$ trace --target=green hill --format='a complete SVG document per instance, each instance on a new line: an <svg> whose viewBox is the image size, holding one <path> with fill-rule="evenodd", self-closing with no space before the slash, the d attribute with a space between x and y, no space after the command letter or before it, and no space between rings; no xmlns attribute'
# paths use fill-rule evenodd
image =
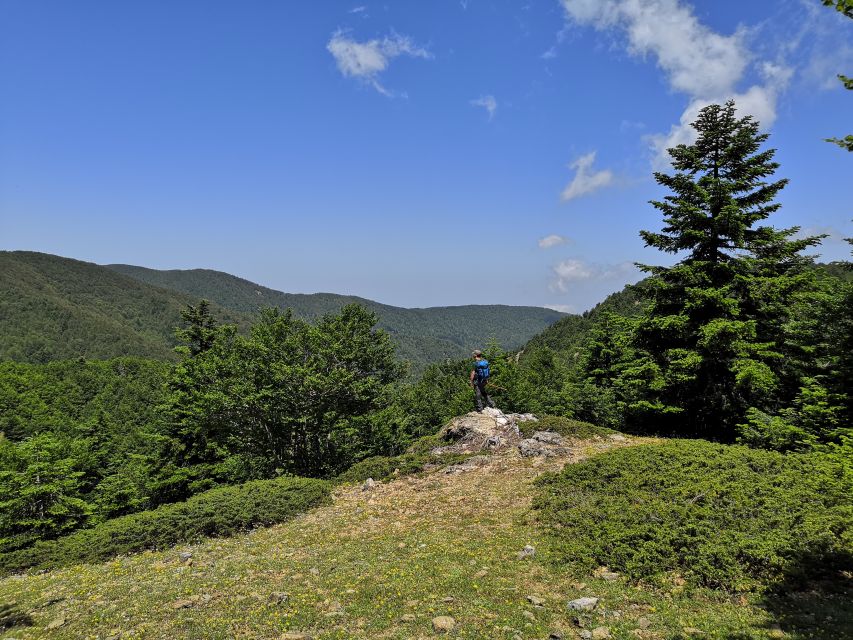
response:
<svg viewBox="0 0 853 640"><path fill-rule="evenodd" d="M173 357L172 348L175 343L172 333L180 318L180 310L195 299L191 296L154 287L94 264L37 252L0 252L0 359L36 363L82 356L93 360L123 355L133 355L164 359ZM246 325L249 317L214 305L213 312L224 321Z"/></svg>
<svg viewBox="0 0 853 640"><path fill-rule="evenodd" d="M38 363L73 357L102 358L129 355L166 359L173 357L173 328L180 323L180 309L205 297L213 302L212 311L219 320L248 327L259 308L268 306L291 307L296 315L311 320L353 302L359 302L379 314L381 327L394 337L400 357L411 361L416 372L428 363L446 358L457 358L494 337L504 348L516 348L564 315L544 308L495 305L404 309L356 297L331 294L286 294L228 274L209 270L160 271L125 265L104 266L42 253L17 251L0 253L0 359Z"/></svg>
<svg viewBox="0 0 853 640"><path fill-rule="evenodd" d="M565 316L561 313L546 308L499 305L474 305L407 309L383 304L363 298L328 293L300 294L283 293L226 273L204 269L163 271L128 265L107 265L110 269L148 284L187 294L196 299L207 298L235 312L253 313L262 307L292 308L297 316L312 320L324 314L338 311L344 305L357 302L376 312L380 318L379 325L394 337L401 357L412 362L416 369L429 362L464 356L472 349L494 338L505 348L518 348L534 335Z"/></svg>

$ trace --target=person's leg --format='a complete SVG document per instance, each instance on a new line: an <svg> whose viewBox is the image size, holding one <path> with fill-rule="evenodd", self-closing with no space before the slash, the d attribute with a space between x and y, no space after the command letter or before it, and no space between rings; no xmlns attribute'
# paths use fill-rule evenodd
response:
<svg viewBox="0 0 853 640"><path fill-rule="evenodd" d="M478 412L483 410L484 406L484 390L480 383L475 382L474 387L476 409Z"/></svg>
<svg viewBox="0 0 853 640"><path fill-rule="evenodd" d="M496 408L496 406L494 402L486 390L485 385L483 390L484 390L486 405L491 408Z"/></svg>

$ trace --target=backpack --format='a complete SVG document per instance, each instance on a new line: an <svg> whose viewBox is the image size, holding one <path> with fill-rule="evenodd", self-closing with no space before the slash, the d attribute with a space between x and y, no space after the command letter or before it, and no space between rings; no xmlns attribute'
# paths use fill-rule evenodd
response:
<svg viewBox="0 0 853 640"><path fill-rule="evenodd" d="M490 375L490 369L489 362L484 359L476 361L475 366L476 378L478 382L483 382L487 381Z"/></svg>

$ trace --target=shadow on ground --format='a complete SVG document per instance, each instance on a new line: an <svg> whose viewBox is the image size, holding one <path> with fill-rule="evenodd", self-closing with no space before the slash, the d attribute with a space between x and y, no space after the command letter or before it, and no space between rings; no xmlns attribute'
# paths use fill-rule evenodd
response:
<svg viewBox="0 0 853 640"><path fill-rule="evenodd" d="M786 634L785 638L820 640L839 640L843 638L853 638L853 553L818 553L800 557L780 583L766 593L761 604L774 618Z"/></svg>
<svg viewBox="0 0 853 640"><path fill-rule="evenodd" d="M0 604L0 633L18 626L28 626L32 624L32 620L29 615L19 610L15 605L5 604Z"/></svg>

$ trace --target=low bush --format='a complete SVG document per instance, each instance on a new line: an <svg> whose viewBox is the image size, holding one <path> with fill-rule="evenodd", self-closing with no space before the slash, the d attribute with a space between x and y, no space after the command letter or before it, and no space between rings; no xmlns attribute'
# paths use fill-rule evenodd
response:
<svg viewBox="0 0 853 640"><path fill-rule="evenodd" d="M735 590L750 590L799 575L803 578L817 570L830 572L853 569L853 473L836 457L817 453L789 454L686 440L657 445L625 448L605 453L540 479L534 507L553 544L554 559L588 571L603 564L636 580L658 581L678 574L696 585Z"/></svg>
<svg viewBox="0 0 853 640"><path fill-rule="evenodd" d="M0 555L0 572L8 573L29 568L49 568L72 564L104 561L117 555L148 549L164 548L182 542L189 542L212 536L227 536L255 527L282 522L329 500L330 484L320 480L292 477L282 477L277 479L253 481L241 485L217 488L195 496L185 501L109 520L93 528L84 530L50 541L42 541L29 548Z"/></svg>
<svg viewBox="0 0 853 640"><path fill-rule="evenodd" d="M615 432L609 428L600 427L590 423L558 416L546 415L540 417L538 421L526 421L518 424L523 437L530 437L535 431L549 431L558 433L566 437L571 437L583 439L595 436L604 436Z"/></svg>
<svg viewBox="0 0 853 640"><path fill-rule="evenodd" d="M432 449L447 444L439 435L429 435L421 438L415 442L411 446L405 453L395 456L373 456L353 465L346 471L336 477L334 481L341 484L362 482L369 478L379 481L390 477L394 475L403 476L422 472L429 465L445 466L464 461L472 454L433 454Z"/></svg>

